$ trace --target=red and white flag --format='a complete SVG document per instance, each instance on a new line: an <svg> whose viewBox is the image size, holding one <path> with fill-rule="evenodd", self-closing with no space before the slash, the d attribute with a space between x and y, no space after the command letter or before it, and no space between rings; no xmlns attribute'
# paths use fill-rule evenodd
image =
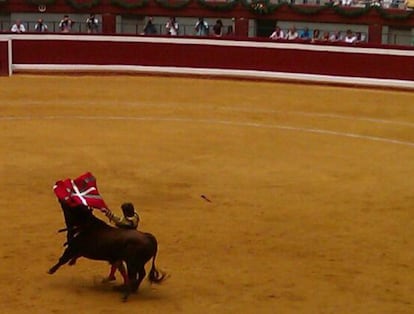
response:
<svg viewBox="0 0 414 314"><path fill-rule="evenodd" d="M60 201L64 202L70 206L73 207L80 205L88 206L94 208L101 209L108 208L108 207L99 193L97 186L96 179L90 172L86 172L88 173L83 174L75 179L69 179L61 180L57 181L53 187L53 191Z"/></svg>

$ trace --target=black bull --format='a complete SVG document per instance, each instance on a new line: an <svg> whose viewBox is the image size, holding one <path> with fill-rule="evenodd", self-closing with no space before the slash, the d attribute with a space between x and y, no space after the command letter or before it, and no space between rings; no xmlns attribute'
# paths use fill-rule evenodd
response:
<svg viewBox="0 0 414 314"><path fill-rule="evenodd" d="M63 210L68 232L68 238L67 247L57 263L49 269L48 273L53 274L63 265L69 262L73 264L77 257L84 257L95 260L107 261L112 264L118 261L123 261L127 264L128 280L125 284L125 291L124 300L126 300L131 292L135 292L146 275L145 265L152 257L152 264L148 278L151 283L161 283L165 278L165 274L156 269L155 262L158 246L156 238L151 234L134 230L120 229L112 227L107 224L93 215L91 211L85 206L69 207L62 203Z"/></svg>

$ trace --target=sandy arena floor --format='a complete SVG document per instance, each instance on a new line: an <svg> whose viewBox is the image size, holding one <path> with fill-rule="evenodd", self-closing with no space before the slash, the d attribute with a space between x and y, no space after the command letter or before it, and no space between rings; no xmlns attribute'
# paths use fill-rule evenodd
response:
<svg viewBox="0 0 414 314"><path fill-rule="evenodd" d="M210 313L298 313L391 314L414 313L414 93L259 82L123 76L41 76L18 75L0 79L0 240L1 312L6 314L25 313ZM65 235L56 233L63 225L63 217L51 188L56 180L77 176L87 170L96 175L102 196L115 212L120 212L119 205L125 201L133 201L142 217L141 229L155 234L160 244L157 266L172 275L162 286L156 286L144 281L138 293L124 304L112 284L100 283L110 268L106 263L82 259L74 266L64 266L53 276L45 274L62 253ZM211 199L211 204L201 198L202 193Z"/></svg>

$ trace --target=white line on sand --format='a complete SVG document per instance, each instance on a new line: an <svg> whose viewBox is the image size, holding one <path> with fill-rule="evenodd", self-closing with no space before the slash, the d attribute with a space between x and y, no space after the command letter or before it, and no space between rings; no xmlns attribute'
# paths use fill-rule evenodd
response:
<svg viewBox="0 0 414 314"><path fill-rule="evenodd" d="M294 131L308 133L328 135L366 140L385 143L402 145L412 147L414 147L414 142L400 140L352 133L327 130L322 129L297 127L277 124L269 124L246 122L238 122L225 120L203 119L175 118L149 117L138 117L116 116L38 116L40 117L32 116L23 116L17 117L9 116L0 117L0 121L11 120L61 120L66 119L89 120L119 120L123 121L127 120L134 121L148 121L171 122L200 123L207 124L217 124L235 126L261 128L274 129L290 131Z"/></svg>

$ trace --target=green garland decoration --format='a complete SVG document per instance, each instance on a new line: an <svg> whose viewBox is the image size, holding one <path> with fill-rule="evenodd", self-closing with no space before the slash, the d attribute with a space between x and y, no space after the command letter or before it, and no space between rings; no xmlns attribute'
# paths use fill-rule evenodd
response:
<svg viewBox="0 0 414 314"><path fill-rule="evenodd" d="M75 0L66 0L67 3L72 7L76 9L89 9L98 4L99 4L100 0L83 0L79 1Z"/></svg>
<svg viewBox="0 0 414 314"><path fill-rule="evenodd" d="M400 10L399 13L390 13L386 10L381 7L377 7L375 8L380 16L385 19L394 20L404 20L409 18L413 15L414 11L412 11Z"/></svg>
<svg viewBox="0 0 414 314"><path fill-rule="evenodd" d="M360 17L368 13L372 8L373 7L355 8L350 8L348 7L345 9L339 6L334 6L332 7L335 13L344 17L351 18L355 18Z"/></svg>
<svg viewBox="0 0 414 314"><path fill-rule="evenodd" d="M176 1L166 0L155 0L155 2L159 5L164 8L178 10L176 9L181 9L189 5L192 0L180 0Z"/></svg>
<svg viewBox="0 0 414 314"><path fill-rule="evenodd" d="M115 6L120 7L126 9L131 9L142 8L146 6L148 4L149 0L111 0L111 4L112 4Z"/></svg>
<svg viewBox="0 0 414 314"><path fill-rule="evenodd" d="M239 2L239 0L228 0L225 2L219 2L204 0L197 0L198 4L203 7L210 10L217 11L229 11L233 9Z"/></svg>
<svg viewBox="0 0 414 314"><path fill-rule="evenodd" d="M28 3L35 5L50 5L55 4L56 0L27 0Z"/></svg>

